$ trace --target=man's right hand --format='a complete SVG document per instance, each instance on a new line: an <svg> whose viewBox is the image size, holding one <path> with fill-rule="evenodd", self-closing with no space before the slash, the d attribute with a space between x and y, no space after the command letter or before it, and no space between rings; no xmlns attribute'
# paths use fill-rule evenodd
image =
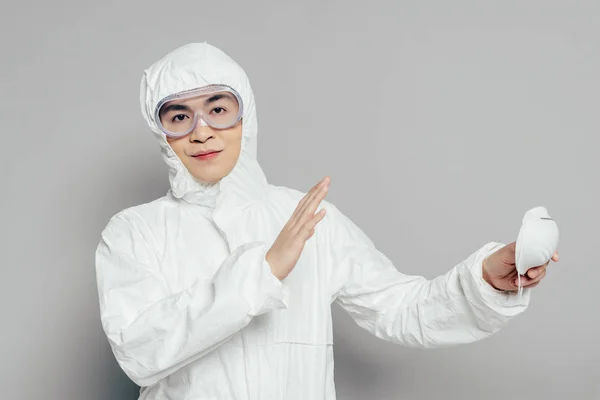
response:
<svg viewBox="0 0 600 400"><path fill-rule="evenodd" d="M295 266L304 248L305 242L313 236L316 225L322 220L325 215L325 209L321 209L317 214L315 212L321 202L325 197L327 193L330 181L329 177L326 177L316 185L302 198L290 219L286 224L269 250L266 255L266 259L270 266L273 274L282 281L288 275Z"/></svg>

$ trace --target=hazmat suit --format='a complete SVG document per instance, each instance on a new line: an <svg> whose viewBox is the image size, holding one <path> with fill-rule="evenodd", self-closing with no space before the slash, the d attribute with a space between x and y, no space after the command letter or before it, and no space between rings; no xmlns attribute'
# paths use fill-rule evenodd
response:
<svg viewBox="0 0 600 400"><path fill-rule="evenodd" d="M162 198L123 210L112 217L103 231L95 257L102 325L119 366L140 387L141 400L251 400L335 400L331 304L337 302L359 326L381 339L412 347L433 348L473 342L494 334L527 308L530 294L528 290L520 297L496 290L482 279L482 260L503 245L495 242L486 243L444 274L432 280L399 272L392 263L349 218L327 200L322 203L327 212L290 275L281 281L273 275L264 256L305 193L269 184L257 160L257 122L255 102L249 80L241 67L220 50L206 43L193 43L175 49L144 71L140 97L143 116L159 141L169 171L170 191ZM239 93L243 106L242 152L231 173L216 184L204 184L193 178L171 148L157 124L155 110L160 101L170 95L213 84L227 85Z"/></svg>

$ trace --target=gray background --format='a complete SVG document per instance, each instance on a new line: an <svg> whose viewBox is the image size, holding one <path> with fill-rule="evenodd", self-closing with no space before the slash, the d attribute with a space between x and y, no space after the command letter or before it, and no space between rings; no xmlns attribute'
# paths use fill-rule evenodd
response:
<svg viewBox="0 0 600 400"><path fill-rule="evenodd" d="M532 206L545 205L561 227L561 262L551 265L547 278L535 291L530 309L496 336L472 345L433 351L412 350L385 343L366 334L335 307L336 379L339 399L600 399L598 284L600 277L595 251L599 240L598 137L600 4L596 1L350 1L228 1L34 1L10 2L2 7L1 117L2 127L2 289L0 293L0 386L3 399L135 400L137 390L116 366L98 321L93 255L107 218L123 208L161 197L167 189L167 179L156 142L142 122L138 101L141 71L165 53L184 43L205 40L222 48L247 69L257 97L260 133L259 158L271 182L305 190L327 173L333 178L329 199L354 220L403 271L432 277L444 272L488 240L514 241L524 212Z"/></svg>

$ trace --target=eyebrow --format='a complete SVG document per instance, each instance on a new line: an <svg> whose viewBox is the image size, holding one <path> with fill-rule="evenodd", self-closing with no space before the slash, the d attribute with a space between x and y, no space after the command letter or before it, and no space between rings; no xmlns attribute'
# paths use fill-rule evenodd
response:
<svg viewBox="0 0 600 400"><path fill-rule="evenodd" d="M161 109L160 115L162 116L167 113L171 111L184 111L189 110L191 109L187 106L182 104L171 104Z"/></svg>
<svg viewBox="0 0 600 400"><path fill-rule="evenodd" d="M171 111L187 111L191 108L185 105L174 103L166 106L161 109L161 116ZM227 98L233 101L233 97L227 93L220 93L212 96L206 100L205 100L204 104L207 105L211 103L215 102L223 98Z"/></svg>
<svg viewBox="0 0 600 400"><path fill-rule="evenodd" d="M217 101L223 98L227 98L231 100L233 100L232 96L228 93L219 93L210 97L210 98L205 101L205 104L209 104L213 102Z"/></svg>

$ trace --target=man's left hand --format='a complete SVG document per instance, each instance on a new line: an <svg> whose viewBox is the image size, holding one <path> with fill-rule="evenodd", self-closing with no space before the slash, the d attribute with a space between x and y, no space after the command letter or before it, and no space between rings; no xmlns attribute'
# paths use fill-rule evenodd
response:
<svg viewBox="0 0 600 400"><path fill-rule="evenodd" d="M518 288L518 273L516 269L515 258L515 254L516 242L512 242L496 251L485 259L483 263L483 279L496 289L506 291L516 291ZM550 261L545 264L531 268L526 273L520 280L522 288L531 288L537 286L546 274L547 267ZM556 262L559 258L558 252L555 252L551 259Z"/></svg>

